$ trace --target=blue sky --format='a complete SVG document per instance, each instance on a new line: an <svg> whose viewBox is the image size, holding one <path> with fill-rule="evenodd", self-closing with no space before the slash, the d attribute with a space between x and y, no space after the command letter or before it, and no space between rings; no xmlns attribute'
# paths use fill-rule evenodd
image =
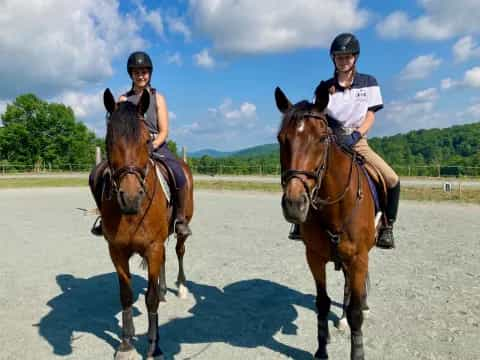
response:
<svg viewBox="0 0 480 360"><path fill-rule="evenodd" d="M328 53L329 44L336 34L347 31L354 32L360 40L362 49L358 66L359 71L374 75L381 86L385 107L379 114L370 136L383 136L421 128L444 127L480 120L480 37L478 23L480 0L412 0L399 2L340 0L291 0L287 2L272 0L185 0L169 1L137 0L86 0L74 3L57 0L31 2L7 0L0 4L2 34L0 34L0 112L18 95L31 91L47 101L59 101L72 106L78 119L84 122L99 135L104 135L104 113L101 94L107 86L118 96L131 85L124 65L129 53L136 50L147 50L154 62L153 85L165 95L170 113L170 138L192 150L207 148L234 150L275 141L279 117L273 98L274 88L280 85L293 102L310 98L318 82L331 76L333 69Z"/></svg>

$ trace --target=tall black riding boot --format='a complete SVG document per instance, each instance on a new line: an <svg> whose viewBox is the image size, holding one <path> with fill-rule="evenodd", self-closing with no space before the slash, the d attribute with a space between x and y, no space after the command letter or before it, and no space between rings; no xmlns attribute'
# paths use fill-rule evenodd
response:
<svg viewBox="0 0 480 360"><path fill-rule="evenodd" d="M186 205L186 201L188 189L186 185L182 188L177 190L177 208L175 224L175 231L178 236L186 237L192 234L191 230L186 219L185 213Z"/></svg>
<svg viewBox="0 0 480 360"><path fill-rule="evenodd" d="M395 247L394 241L393 230L393 225L396 219L397 215L399 202L400 192L400 181L392 188L387 190L387 204L386 213L387 223L381 230L379 237L377 241L377 247L385 249L391 249Z"/></svg>

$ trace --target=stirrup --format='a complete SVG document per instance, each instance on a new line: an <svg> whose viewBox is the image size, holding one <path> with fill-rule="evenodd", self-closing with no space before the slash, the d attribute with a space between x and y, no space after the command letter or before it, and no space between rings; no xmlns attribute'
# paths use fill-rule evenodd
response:
<svg viewBox="0 0 480 360"><path fill-rule="evenodd" d="M382 249L391 249L395 248L393 233L393 226L389 225L385 225L381 230L377 240L376 246Z"/></svg>
<svg viewBox="0 0 480 360"><path fill-rule="evenodd" d="M91 228L91 234L95 235L96 236L102 236L103 234L102 224L101 220L101 216L98 216Z"/></svg>
<svg viewBox="0 0 480 360"><path fill-rule="evenodd" d="M300 226L297 224L292 224L290 228L290 231L288 237L289 239L298 241L302 241L303 239L300 233Z"/></svg>

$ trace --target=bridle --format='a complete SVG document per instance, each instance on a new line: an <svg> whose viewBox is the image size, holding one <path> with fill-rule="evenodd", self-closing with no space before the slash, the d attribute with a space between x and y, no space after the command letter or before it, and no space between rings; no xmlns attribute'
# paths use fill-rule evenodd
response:
<svg viewBox="0 0 480 360"><path fill-rule="evenodd" d="M127 175L131 174L135 176L140 184L145 194L147 194L147 190L145 182L149 172L150 166L151 161L147 161L147 164L142 168L138 166L134 165L127 165L114 170L111 164L110 159L107 159L109 169L111 174L112 182L112 187L113 192L118 193L120 188L120 184L123 178ZM111 114L107 113L106 117L108 122L110 120ZM140 115L140 120L145 121L144 117Z"/></svg>
<svg viewBox="0 0 480 360"><path fill-rule="evenodd" d="M334 137L331 133L327 133L320 138L320 139L325 148L324 148L322 160L317 168L313 171L296 169L289 169L282 172L281 177L281 183L284 190L292 179L296 179L300 180L305 189L310 205L313 209L318 210L325 206L334 204L339 202L344 198L350 187L351 179L356 158L355 152L352 157L347 184L341 194L332 199L328 197L325 199L320 198L318 194L322 184L323 179L327 169L330 144L334 141ZM328 129L328 125L326 117L322 114L314 111L308 111L303 114L303 119L308 118L313 118L323 121ZM311 191L305 179L313 179L315 184Z"/></svg>

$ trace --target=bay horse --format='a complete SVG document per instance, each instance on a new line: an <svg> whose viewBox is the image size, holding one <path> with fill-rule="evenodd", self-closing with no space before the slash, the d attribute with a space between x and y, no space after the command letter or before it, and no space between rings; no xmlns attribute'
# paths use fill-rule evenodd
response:
<svg viewBox="0 0 480 360"><path fill-rule="evenodd" d="M103 191L99 199L91 182L90 185L102 217L103 232L108 244L110 256L118 276L120 288L120 298L122 309L122 329L121 342L114 359L119 360L138 358L133 344L134 330L132 312L133 298L129 260L134 253L140 254L148 269L148 289L145 297L148 314L148 345L147 359L164 359L159 345L158 312L159 301L163 301L166 291L165 268L165 242L173 228L170 223L172 216L172 210L160 185L154 162L149 155L150 134L144 122L144 115L148 108L150 99L148 92L144 91L137 105L127 101L116 103L111 91L107 88L104 93L104 104L108 114L106 141L107 162L105 166L110 174L107 186L111 191ZM186 294L185 277L183 266L183 258L185 251L185 238L177 237L176 251L179 263L177 283L180 298ZM186 210L187 221L191 220L193 213L193 184L192 175L187 165L182 162L189 189Z"/></svg>
<svg viewBox="0 0 480 360"><path fill-rule="evenodd" d="M356 159L356 155L346 151L338 145L324 113L329 101L329 93L326 87L317 91L315 103L304 101L292 105L281 89L277 87L275 91L275 98L277 107L283 115L277 138L280 146L281 180L283 192L281 205L285 219L290 222L300 224L300 231L306 247L306 258L316 286L317 327L318 349L314 355L315 359L328 359L327 346L329 340L328 317L331 302L326 289L326 263L333 261L337 270L341 268L345 276L345 286L344 309L351 332L351 360L364 360L364 352L362 334L363 310L367 310L366 299L366 288L368 276L368 253L375 243L375 206L365 173Z"/></svg>

